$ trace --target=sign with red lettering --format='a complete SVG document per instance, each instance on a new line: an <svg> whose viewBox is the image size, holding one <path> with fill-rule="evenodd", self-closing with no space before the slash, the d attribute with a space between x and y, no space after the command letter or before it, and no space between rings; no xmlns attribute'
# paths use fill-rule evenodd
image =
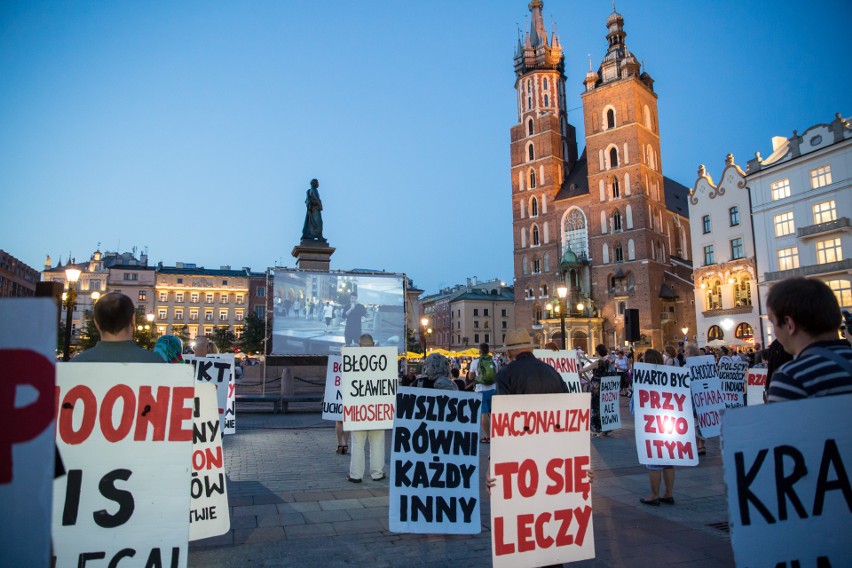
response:
<svg viewBox="0 0 852 568"><path fill-rule="evenodd" d="M750 368L747 373L747 385L746 400L748 406L760 405L764 404L764 398L767 376L767 368Z"/></svg>
<svg viewBox="0 0 852 568"><path fill-rule="evenodd" d="M186 566L187 558L192 457L194 384L192 369L185 365L164 365L109 363L61 363L57 366L56 409L56 441L68 474L55 481L53 505L53 543L57 568L80 566L98 562L103 565Z"/></svg>
<svg viewBox="0 0 852 568"><path fill-rule="evenodd" d="M620 413L620 401L619 397L621 382L621 376L610 376L602 377L600 383L600 392L598 393L600 406L601 430L605 432L621 428Z"/></svg>
<svg viewBox="0 0 852 568"><path fill-rule="evenodd" d="M852 460L852 419L850 415L850 395L839 395L762 405L758 407L729 409L723 414L722 433L722 454L733 552L737 566L801 567L848 566L852 555L852 541L849 537L849 528L852 521Z"/></svg>
<svg viewBox="0 0 852 568"><path fill-rule="evenodd" d="M553 367L560 375L567 386L569 393L581 393L582 389L580 379L579 372L582 367L579 362L576 350L564 350L558 351L537 349L533 351L533 355L538 359Z"/></svg>
<svg viewBox="0 0 852 568"><path fill-rule="evenodd" d="M740 407L745 405L745 378L748 367L748 362L727 360L722 359L718 365L718 372L721 383L721 391L723 395L726 407L731 408Z"/></svg>
<svg viewBox="0 0 852 568"><path fill-rule="evenodd" d="M196 380L202 382L208 382L214 384L217 389L217 398L223 434L235 434L235 354L210 354L204 357L197 357L193 355L183 355L184 362L193 366Z"/></svg>
<svg viewBox="0 0 852 568"><path fill-rule="evenodd" d="M725 408L725 404L721 389L721 384L718 376L716 363L714 355L686 357L686 366L691 372L690 390L696 419L696 426L702 437L707 438L720 436L721 426L721 415Z"/></svg>
<svg viewBox="0 0 852 568"><path fill-rule="evenodd" d="M397 381L396 356L396 347L342 347L341 351L343 426L345 431L392 429L395 412Z"/></svg>
<svg viewBox="0 0 852 568"><path fill-rule="evenodd" d="M57 331L57 306L50 298L20 299L0 299L0 505L0 564L10 566L45 567L49 566L51 504L54 473L55 354Z"/></svg>
<svg viewBox="0 0 852 568"><path fill-rule="evenodd" d="M590 458L590 394L505 395L493 397L491 421L491 476L496 478L496 485L491 491L492 555L494 567L523 568L585 560L595 556L592 514L591 487L588 477Z"/></svg>
<svg viewBox="0 0 852 568"><path fill-rule="evenodd" d="M635 436L639 463L646 465L676 465L685 466L698 464L690 386L691 372L690 368L640 363L635 363L633 373L635 420Z"/></svg>
<svg viewBox="0 0 852 568"><path fill-rule="evenodd" d="M328 360L326 379L322 411L322 419L326 420L343 421L342 386L342 372L341 367L342 361L340 356L336 355L329 355Z"/></svg>
<svg viewBox="0 0 852 568"><path fill-rule="evenodd" d="M193 418L193 440L192 465L190 492L191 496L189 541L192 541L224 534L230 530L230 521L225 469L223 460L222 437L218 408L216 387L212 384L196 382Z"/></svg>
<svg viewBox="0 0 852 568"><path fill-rule="evenodd" d="M391 468L389 499L389 529L394 532L438 534L477 534L481 532L479 479L479 413L482 403L481 394L471 392L401 387L398 394L392 441Z"/></svg>

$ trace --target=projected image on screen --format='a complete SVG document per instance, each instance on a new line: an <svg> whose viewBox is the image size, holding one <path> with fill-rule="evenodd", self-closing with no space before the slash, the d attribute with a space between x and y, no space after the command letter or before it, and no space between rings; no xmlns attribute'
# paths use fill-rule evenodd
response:
<svg viewBox="0 0 852 568"><path fill-rule="evenodd" d="M357 346L361 334L370 333L378 346L395 346L400 352L404 345L404 275L395 274L327 273L279 269L274 272L273 325L273 355L325 355L337 353L343 345Z"/></svg>

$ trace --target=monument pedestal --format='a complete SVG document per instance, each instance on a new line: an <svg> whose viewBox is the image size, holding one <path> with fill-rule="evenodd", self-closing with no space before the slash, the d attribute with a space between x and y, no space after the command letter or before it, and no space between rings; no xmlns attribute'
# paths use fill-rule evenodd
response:
<svg viewBox="0 0 852 568"><path fill-rule="evenodd" d="M329 246L327 241L303 240L296 246L292 250L291 255L296 258L296 269L305 270L330 271L330 258L336 249Z"/></svg>

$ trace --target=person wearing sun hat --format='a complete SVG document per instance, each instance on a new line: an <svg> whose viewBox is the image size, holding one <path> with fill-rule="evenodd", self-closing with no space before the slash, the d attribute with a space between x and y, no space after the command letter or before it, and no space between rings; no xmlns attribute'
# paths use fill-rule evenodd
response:
<svg viewBox="0 0 852 568"><path fill-rule="evenodd" d="M535 358L532 353L534 347L529 333L524 328L518 328L510 331L506 335L504 348L511 362L499 370L496 377L497 395L514 394L540 394L567 393L568 389L565 383L557 371L549 365Z"/></svg>

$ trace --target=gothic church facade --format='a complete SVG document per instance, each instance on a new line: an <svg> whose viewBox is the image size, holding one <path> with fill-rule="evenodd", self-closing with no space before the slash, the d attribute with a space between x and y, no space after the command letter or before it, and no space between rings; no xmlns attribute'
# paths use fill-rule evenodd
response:
<svg viewBox="0 0 852 568"><path fill-rule="evenodd" d="M597 72L590 70L583 83L582 99L586 147L579 156L575 128L567 121L565 60L558 36L545 31L542 15L543 1L531 0L531 28L518 43L515 60L518 123L511 128L512 194L514 244L515 310L516 324L533 331L537 343L561 342L561 316L565 316L566 347L590 350L599 342L611 347L625 345L625 311L638 308L641 336L636 345L659 348L683 338L682 328L695 329L687 188L662 175L656 94L653 80L625 45L624 17L614 11L606 21L607 50ZM567 286L567 297L560 301L557 288Z"/></svg>

